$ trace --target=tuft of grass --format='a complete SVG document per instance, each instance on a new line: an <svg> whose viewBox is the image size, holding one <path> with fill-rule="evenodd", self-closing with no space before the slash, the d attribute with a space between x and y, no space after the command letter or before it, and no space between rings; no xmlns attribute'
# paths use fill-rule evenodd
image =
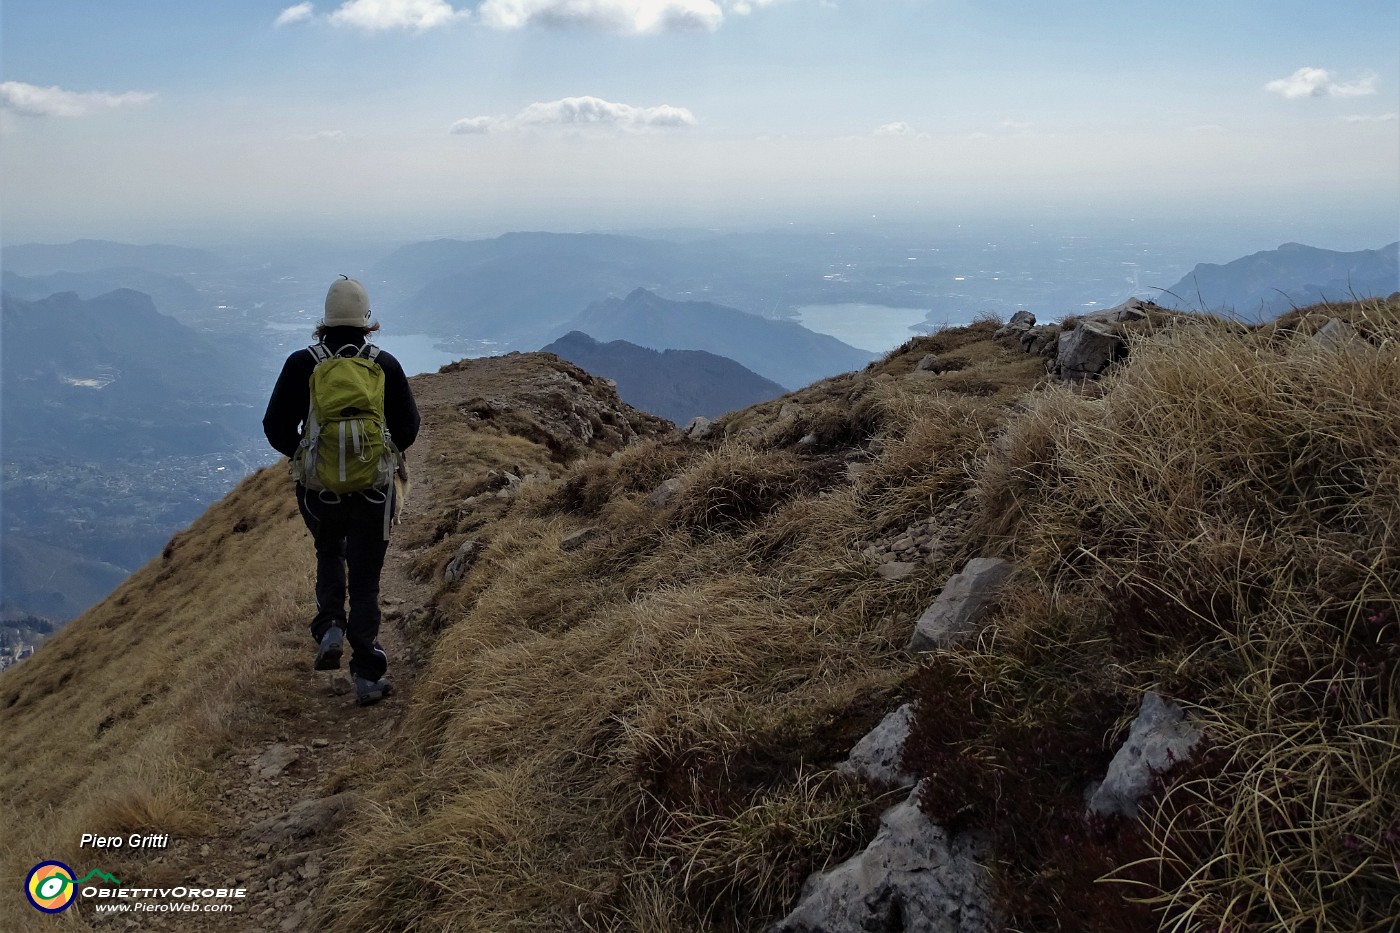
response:
<svg viewBox="0 0 1400 933"><path fill-rule="evenodd" d="M124 835L134 833L167 833L177 838L206 830L209 825L208 818L198 809L199 801L188 785L182 783L158 785L144 783L125 792L109 792L95 804L91 816L94 833Z"/></svg>
<svg viewBox="0 0 1400 933"><path fill-rule="evenodd" d="M684 806L653 800L660 817L644 829L646 835L636 843L641 854L630 867L631 874L647 879L668 879L686 903L692 904L702 925L723 921L727 917L763 917L777 915L795 900L808 874L824 869L856 852L881 804L892 803L879 798L877 803L836 773L801 770L777 790L761 792L719 812L704 799L715 776L696 771L690 774L692 805Z"/></svg>
<svg viewBox="0 0 1400 933"><path fill-rule="evenodd" d="M793 455L782 451L761 452L745 445L728 443L707 454L686 475L672 514L675 525L703 532L714 532L738 529L756 522L790 499L814 491L812 479L803 462Z"/></svg>

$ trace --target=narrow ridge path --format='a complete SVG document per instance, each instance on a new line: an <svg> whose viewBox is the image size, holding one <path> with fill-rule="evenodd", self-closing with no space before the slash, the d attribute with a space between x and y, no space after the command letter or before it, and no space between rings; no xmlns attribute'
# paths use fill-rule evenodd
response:
<svg viewBox="0 0 1400 933"><path fill-rule="evenodd" d="M415 552L400 547L406 536L399 527L393 534L381 580L381 643L389 657L394 694L374 706L357 707L347 672L312 671L314 649L302 626L280 636L292 669L273 673L274 690L249 700L260 705L261 726L251 729L205 778L206 797L213 797L204 831L173 834L169 848L130 870L139 887L194 886L246 889L246 894L229 913L128 913L94 915L91 926L97 930L274 932L317 929L325 876L344 856L344 824L353 800L412 697L419 670L411 659L402 631L403 620L428 603L433 585L416 581L408 570ZM432 502L431 478L422 463L424 451L409 450L413 486L405 512L412 517L415 503Z"/></svg>

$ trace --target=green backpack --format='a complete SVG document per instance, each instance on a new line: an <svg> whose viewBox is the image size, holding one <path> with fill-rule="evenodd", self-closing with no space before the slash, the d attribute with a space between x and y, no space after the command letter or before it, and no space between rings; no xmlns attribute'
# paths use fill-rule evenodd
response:
<svg viewBox="0 0 1400 933"><path fill-rule="evenodd" d="M398 463L398 452L385 425L385 376L377 360L380 349L368 343L361 349L349 344L334 354L322 343L308 348L317 362L309 380L310 404L294 474L309 489L336 495L373 490L388 491ZM340 355L351 349L358 350L351 356Z"/></svg>

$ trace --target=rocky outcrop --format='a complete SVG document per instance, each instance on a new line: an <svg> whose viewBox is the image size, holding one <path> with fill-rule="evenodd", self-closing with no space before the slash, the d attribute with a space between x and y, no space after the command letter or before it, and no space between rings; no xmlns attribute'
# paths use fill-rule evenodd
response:
<svg viewBox="0 0 1400 933"><path fill-rule="evenodd" d="M914 714L913 704L905 704L889 714L870 732L853 747L847 759L837 766L837 772L879 785L906 786L913 785L917 779L915 775L904 770L901 764L904 744L910 732Z"/></svg>
<svg viewBox="0 0 1400 933"><path fill-rule="evenodd" d="M281 815L253 824L244 833L245 839L274 845L325 833L337 828L343 823L354 798L353 793L345 792L327 797L306 799L297 803Z"/></svg>
<svg viewBox="0 0 1400 933"><path fill-rule="evenodd" d="M877 573L881 578L891 582L901 580L913 574L919 568L917 563L903 561L893 561L880 564L877 568Z"/></svg>
<svg viewBox="0 0 1400 933"><path fill-rule="evenodd" d="M919 789L916 776L901 767L902 752L914 719L914 705L906 704L893 711L856 744L837 772L880 786L914 787L905 800L882 815L878 833L865 850L829 871L814 873L806 881L795 909L771 929L771 933L961 933L996 929L986 875L980 864L981 846L973 836L954 836L929 820L918 807Z"/></svg>
<svg viewBox="0 0 1400 933"><path fill-rule="evenodd" d="M1010 575L1013 566L1008 561L998 558L977 558L968 562L962 571L950 578L934 602L927 608L918 621L907 650L919 652L952 646L975 635L986 611Z"/></svg>
<svg viewBox="0 0 1400 933"><path fill-rule="evenodd" d="M681 433L692 440L706 440L712 435L714 428L714 422L703 416L694 417L682 428Z"/></svg>
<svg viewBox="0 0 1400 933"><path fill-rule="evenodd" d="M1143 697L1139 715L1130 728L1129 736L1110 763L1105 780L1091 791L1088 800L1088 812L1100 816L1117 815L1136 819L1140 800L1150 792L1155 777L1186 761L1203 736L1200 731L1187 720L1181 707L1152 690Z"/></svg>
<svg viewBox="0 0 1400 933"><path fill-rule="evenodd" d="M1022 351L1029 354L1053 358L1057 353L1061 327L1057 325L1043 325L1029 328L1020 334L1019 345Z"/></svg>
<svg viewBox="0 0 1400 933"><path fill-rule="evenodd" d="M1154 310L1159 311L1163 310L1152 302L1137 298L1130 298L1118 305L1079 316L1079 320L1103 323L1118 323L1140 321L1148 318L1150 312Z"/></svg>
<svg viewBox="0 0 1400 933"><path fill-rule="evenodd" d="M1063 325L1038 325L1030 312L1020 311L994 333L994 338L1004 346L1018 347L1022 352L1048 358L1050 370L1062 379L1079 380L1101 376L1114 363L1124 359L1127 351L1126 327L1151 320L1154 312L1167 313L1153 302L1131 298L1115 306L1067 319Z"/></svg>
<svg viewBox="0 0 1400 933"><path fill-rule="evenodd" d="M1081 319L1074 328L1060 334L1054 365L1054 373L1062 379L1083 379L1102 375L1111 364L1125 355L1127 345L1124 338L1105 325Z"/></svg>
<svg viewBox="0 0 1400 933"><path fill-rule="evenodd" d="M654 488L648 496L646 501L651 507L660 509L666 507L673 501L681 486L681 479L673 477L664 481Z"/></svg>
<svg viewBox="0 0 1400 933"><path fill-rule="evenodd" d="M997 929L996 919L990 903L988 878L979 861L982 848L972 836L952 836L926 818L917 805L917 787L904 802L884 813L877 836L864 851L827 872L817 873L807 879L795 910L771 928L770 933L977 933Z"/></svg>
<svg viewBox="0 0 1400 933"><path fill-rule="evenodd" d="M1004 340L1008 338L1015 340L1037 323L1034 314L1024 310L1019 310L1013 314L1007 323L994 332L993 338L997 340Z"/></svg>
<svg viewBox="0 0 1400 933"><path fill-rule="evenodd" d="M1358 342L1362 339L1354 327L1334 316L1326 322L1313 336L1314 341L1320 346L1332 350L1339 350Z"/></svg>
<svg viewBox="0 0 1400 933"><path fill-rule="evenodd" d="M444 577L449 582L456 582L465 577L481 551L482 547L481 543L475 540L467 540L460 545L444 571Z"/></svg>
<svg viewBox="0 0 1400 933"><path fill-rule="evenodd" d="M438 383L444 385L456 384L473 390L455 408L469 426L490 425L499 432L516 434L537 443L545 443L561 462L587 448L604 454L626 446L638 439L672 434L673 424L624 404L610 384L553 355L511 353L496 357L465 359L443 366L438 376L456 376Z"/></svg>

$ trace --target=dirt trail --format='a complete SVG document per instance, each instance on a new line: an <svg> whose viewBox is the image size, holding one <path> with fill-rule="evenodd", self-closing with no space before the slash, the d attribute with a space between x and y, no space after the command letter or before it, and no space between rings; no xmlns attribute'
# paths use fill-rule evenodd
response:
<svg viewBox="0 0 1400 933"><path fill-rule="evenodd" d="M403 529L395 529L381 579L381 643L389 657L395 691L388 699L368 707L357 707L344 662L339 672L315 672L311 666L314 649L303 628L283 634L283 644L301 655L270 698L268 721L243 738L208 776L216 802L207 812L209 830L172 839L166 851L127 870L140 887L187 885L245 888L247 894L230 913L131 913L93 916L93 928L104 930L201 931L298 931L313 929L322 898L322 881L343 856L345 808L365 779L364 765L391 735L412 696L421 663L410 658L401 630L404 618L427 604L433 587L413 580L407 569L414 552L402 549ZM421 462L427 451L411 449L408 457L415 484L407 508L432 501L431 477Z"/></svg>
<svg viewBox="0 0 1400 933"><path fill-rule="evenodd" d="M279 668L265 670L247 708L253 727L239 726L237 743L213 750L217 761L196 790L201 799L212 799L205 830L175 834L168 849L111 863L128 874L122 881L145 888L187 885L246 888L247 895L230 914L84 914L97 930L212 931L242 933L315 930L324 916L324 881L346 859L346 823L355 795L365 790L414 694L424 661L410 655L403 624L427 607L435 586L413 580L408 567L422 550L405 550L405 541L438 541L443 500L467 501L468 478L486 479L493 471L510 469L523 479L533 471L553 472L561 451L591 449L606 455L638 437L670 435L671 423L622 407L612 386L550 356L509 354L464 362L412 381L423 425L408 458L414 484L403 525L394 531L380 585L384 619L379 638L388 656L396 693L374 707L356 707L344 668L336 677L312 670L314 647L300 622L281 634ZM508 508L497 492L483 508L496 515ZM310 582L299 596L311 608Z"/></svg>

